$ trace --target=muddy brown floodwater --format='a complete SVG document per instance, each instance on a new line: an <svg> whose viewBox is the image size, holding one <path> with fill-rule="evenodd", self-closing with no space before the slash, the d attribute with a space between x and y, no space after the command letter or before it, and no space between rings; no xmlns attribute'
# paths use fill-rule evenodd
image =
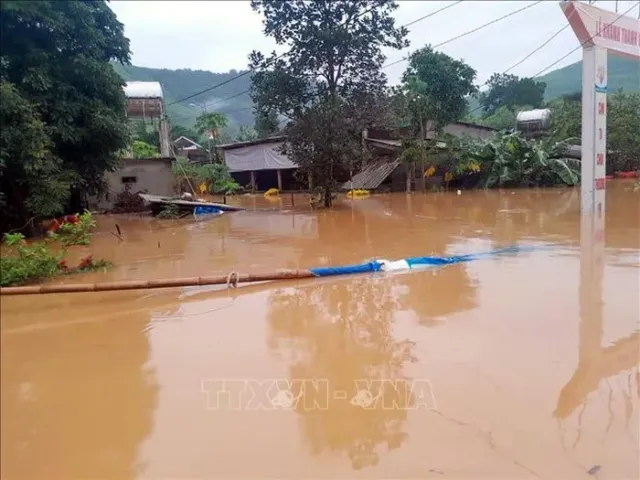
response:
<svg viewBox="0 0 640 480"><path fill-rule="evenodd" d="M102 216L90 252L115 263L113 269L58 280L72 283L264 271L357 263L374 257L392 259L479 251L512 244L549 245L547 249L418 272L261 284L234 289L196 288L1 298L1 477L6 480L304 478L633 479L639 476L639 317L640 192L629 180L608 183L604 263L601 281L581 282L579 192L572 190L482 192L373 196L367 200L343 201L333 211L310 211L302 197L270 201L258 196L236 199L249 210L204 221ZM123 234L123 243L111 235L117 222Z"/></svg>

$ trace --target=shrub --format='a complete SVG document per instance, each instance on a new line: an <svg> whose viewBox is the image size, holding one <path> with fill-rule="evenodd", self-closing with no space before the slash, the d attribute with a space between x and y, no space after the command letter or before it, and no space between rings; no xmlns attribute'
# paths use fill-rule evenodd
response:
<svg viewBox="0 0 640 480"><path fill-rule="evenodd" d="M44 241L27 244L22 234L18 233L5 234L4 239L6 246L13 251L14 255L0 257L0 286L6 286L20 284L30 281L35 281L54 276L60 271L60 264L65 252L55 253L50 249L50 243L55 239L55 235L51 235Z"/></svg>
<svg viewBox="0 0 640 480"><path fill-rule="evenodd" d="M78 217L79 221L76 223L63 223L58 230L61 242L64 246L77 245L87 245L90 243L91 235L91 229L95 227L96 223L91 212L87 210Z"/></svg>
<svg viewBox="0 0 640 480"><path fill-rule="evenodd" d="M90 242L91 230L96 224L91 213L86 211L78 217L78 223L65 223L56 230L60 233L51 232L42 240L27 243L23 235L19 233L8 233L3 236L7 254L0 257L0 286L18 285L30 282L34 282L62 274L92 270L106 267L110 263L103 260L94 261L91 256L85 257L77 267L69 269L64 258L67 247L71 245L86 245ZM55 251L52 244L58 240L63 248L59 251Z"/></svg>
<svg viewBox="0 0 640 480"><path fill-rule="evenodd" d="M179 158L174 162L173 171L177 178L188 179L192 185L197 185L204 182L208 187L210 193L231 195L239 191L241 187L231 176L226 166L219 163L197 165L184 158Z"/></svg>

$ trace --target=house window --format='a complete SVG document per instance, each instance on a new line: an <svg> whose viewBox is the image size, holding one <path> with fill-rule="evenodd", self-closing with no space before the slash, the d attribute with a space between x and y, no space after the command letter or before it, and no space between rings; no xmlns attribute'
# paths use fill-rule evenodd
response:
<svg viewBox="0 0 640 480"><path fill-rule="evenodd" d="M121 177L121 180L123 184L127 184L136 183L137 181L137 177L133 176L127 176L125 177Z"/></svg>

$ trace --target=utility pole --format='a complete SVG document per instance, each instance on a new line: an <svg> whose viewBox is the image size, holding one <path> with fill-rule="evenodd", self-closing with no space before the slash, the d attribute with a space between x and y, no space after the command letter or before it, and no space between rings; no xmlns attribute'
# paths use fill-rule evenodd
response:
<svg viewBox="0 0 640 480"><path fill-rule="evenodd" d="M208 145L208 152L209 164L213 163L212 156L211 138L213 134L211 131L207 131ZM206 108L206 103L204 104L196 104L190 103L189 106L200 107L202 110L202 114L203 116L207 113Z"/></svg>

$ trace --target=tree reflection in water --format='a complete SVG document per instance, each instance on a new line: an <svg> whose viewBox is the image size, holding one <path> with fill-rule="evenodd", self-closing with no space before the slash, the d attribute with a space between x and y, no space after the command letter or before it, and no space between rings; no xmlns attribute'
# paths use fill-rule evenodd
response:
<svg viewBox="0 0 640 480"><path fill-rule="evenodd" d="M459 264L423 271L413 272L399 276L399 280L406 288L401 298L401 302L404 308L413 310L417 316L419 324L423 326L436 326L446 319L446 317L457 313L477 308L477 300L476 295L478 287L478 281L470 278L465 265Z"/></svg>
<svg viewBox="0 0 640 480"><path fill-rule="evenodd" d="M296 397L301 396L294 410L301 416L304 435L314 456L326 451L341 451L347 453L354 469L359 469L377 464L381 447L385 445L388 450L398 448L407 438L403 428L408 408L414 401L409 379L403 374L405 362L415 362L413 354L414 343L407 340L398 341L393 336L394 314L399 308L395 281L390 278L375 278L367 277L281 290L277 290L270 299L268 320L270 328L269 344L272 348L291 356L290 375L292 380L318 380L318 388L291 392ZM380 396L370 409L350 403L363 381L373 382L371 392L374 397ZM313 404L320 408L307 408Z"/></svg>

